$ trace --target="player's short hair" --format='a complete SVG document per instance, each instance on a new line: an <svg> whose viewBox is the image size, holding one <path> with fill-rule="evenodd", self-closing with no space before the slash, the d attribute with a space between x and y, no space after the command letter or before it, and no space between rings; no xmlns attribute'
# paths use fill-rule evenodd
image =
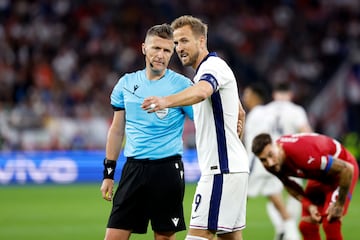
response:
<svg viewBox="0 0 360 240"><path fill-rule="evenodd" d="M270 94L266 87L264 83L259 82L255 82L246 86L245 88L247 88L251 90L253 92L261 99L263 103L267 103L270 99Z"/></svg>
<svg viewBox="0 0 360 240"><path fill-rule="evenodd" d="M169 24L164 23L164 24L159 25L155 25L148 29L147 33L146 34L146 38L150 36L157 36L164 39L172 40L173 38L173 30Z"/></svg>
<svg viewBox="0 0 360 240"><path fill-rule="evenodd" d="M189 15L185 15L180 17L179 17L176 19L171 23L171 27L175 30L182 27L187 26L187 25L191 27L193 33L197 36L203 36L207 37L208 27L201 19Z"/></svg>
<svg viewBox="0 0 360 240"><path fill-rule="evenodd" d="M252 152L257 156L261 153L268 144L272 144L272 139L270 135L271 134L265 133L261 133L254 138L252 142Z"/></svg>
<svg viewBox="0 0 360 240"><path fill-rule="evenodd" d="M280 82L276 84L275 84L273 88L273 91L284 92L292 91L291 90L291 86L289 82Z"/></svg>

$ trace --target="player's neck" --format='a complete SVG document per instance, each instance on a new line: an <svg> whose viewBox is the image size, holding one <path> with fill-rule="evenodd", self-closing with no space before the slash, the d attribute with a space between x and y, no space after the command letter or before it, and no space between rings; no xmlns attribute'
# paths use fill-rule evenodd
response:
<svg viewBox="0 0 360 240"><path fill-rule="evenodd" d="M196 61L194 65L192 66L194 70L196 70L205 58L208 56L209 52L208 50L202 50L204 51L200 51Z"/></svg>
<svg viewBox="0 0 360 240"><path fill-rule="evenodd" d="M279 151L278 154L280 155L278 155L280 166L282 166L285 160L286 156L286 154L284 150L281 145L277 144L278 150Z"/></svg>

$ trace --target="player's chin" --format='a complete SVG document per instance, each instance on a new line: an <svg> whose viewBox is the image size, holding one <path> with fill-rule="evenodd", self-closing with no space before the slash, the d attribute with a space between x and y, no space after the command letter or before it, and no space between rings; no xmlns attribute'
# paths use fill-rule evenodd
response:
<svg viewBox="0 0 360 240"><path fill-rule="evenodd" d="M190 61L189 62L189 58L185 57L184 57L180 59L184 67L185 66L191 66L192 65Z"/></svg>
<svg viewBox="0 0 360 240"><path fill-rule="evenodd" d="M271 166L273 167L268 167L269 171L272 172L279 172L280 170L279 166Z"/></svg>

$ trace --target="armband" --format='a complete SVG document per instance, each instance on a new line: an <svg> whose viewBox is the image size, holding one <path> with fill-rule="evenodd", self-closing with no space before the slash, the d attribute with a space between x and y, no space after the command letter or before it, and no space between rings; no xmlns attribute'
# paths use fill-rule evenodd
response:
<svg viewBox="0 0 360 240"><path fill-rule="evenodd" d="M103 165L104 163L103 179L114 179L115 170L116 166L116 161L107 159L107 157L106 159L105 157Z"/></svg>

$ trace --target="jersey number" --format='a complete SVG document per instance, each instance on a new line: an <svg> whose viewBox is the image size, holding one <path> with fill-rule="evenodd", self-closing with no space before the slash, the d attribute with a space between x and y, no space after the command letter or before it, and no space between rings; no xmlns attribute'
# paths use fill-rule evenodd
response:
<svg viewBox="0 0 360 240"><path fill-rule="evenodd" d="M196 205L194 211L195 212L196 212L201 202L201 195L199 194L198 193L195 197L194 204Z"/></svg>

